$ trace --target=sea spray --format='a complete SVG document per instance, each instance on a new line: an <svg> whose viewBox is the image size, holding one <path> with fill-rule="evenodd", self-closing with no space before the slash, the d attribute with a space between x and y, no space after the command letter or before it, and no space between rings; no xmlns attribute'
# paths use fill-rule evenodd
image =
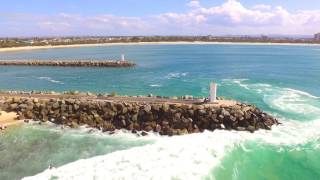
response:
<svg viewBox="0 0 320 180"><path fill-rule="evenodd" d="M113 135L109 135L93 129L84 128L74 129L63 128L53 124L45 123L40 126L36 124L27 124L23 126L11 128L3 134L0 134L0 154L1 158L0 165L1 169L0 174L0 179L9 179L20 179L25 176L33 175L41 172L50 166L54 167L58 167L77 160L105 154L117 151L147 144L151 144L155 141L149 137L141 138L136 138L136 135L120 131Z"/></svg>
<svg viewBox="0 0 320 180"><path fill-rule="evenodd" d="M298 152L310 143L312 155L319 153L320 121L320 115L316 113L312 115L308 121L286 118L279 113L280 120L283 124L273 128L272 132L262 130L252 134L244 132L228 131L217 130L213 132L205 131L204 133L194 134L177 137L158 137L155 144L119 151L113 153L84 160L74 162L56 169L48 170L33 177L25 178L32 179L56 177L63 179L91 178L102 179L107 176L111 179L127 178L130 179L165 179L180 178L178 179L192 178L197 179L202 178L211 179L227 177L238 179L244 179L243 174L245 172L242 168L241 171L236 168L231 172L225 173L220 169L234 168L226 164L228 155L233 155L235 151L240 148L242 152L250 155L250 151L255 151L256 148L248 145L254 143L254 146L268 147L272 147L271 152L277 151L282 152ZM312 101L317 98L313 98L310 102L304 101L301 106L292 106L288 100L287 104L290 108L278 110L296 113L297 108L313 106L318 107ZM261 87L268 88L274 88L270 85L252 85L261 89L251 88L250 84L246 84L248 89L259 94L259 90L267 91ZM314 163L312 167L307 174L302 174L298 177L317 177L315 172L316 168ZM275 98L271 101L265 101L268 105L272 106L274 102L281 102L283 96L270 96L270 98ZM253 178L274 177L274 178L282 176L271 176L257 172ZM284 88L275 87L274 93L288 91ZM287 97L292 99L292 103L296 104L296 95ZM251 165L252 171L262 171L256 167ZM289 154L288 161L292 158ZM252 157L245 156L248 160ZM286 177L294 177L291 174ZM298 91L291 91L289 92L296 93ZM231 176L225 176L231 173ZM305 93L297 93L302 95Z"/></svg>
<svg viewBox="0 0 320 180"><path fill-rule="evenodd" d="M234 148L248 141L264 143L279 146L295 147L315 140L314 138L320 136L318 129L320 126L320 120L307 123L294 122L289 121L271 131L261 131L257 132L253 135L245 132L225 131L220 130L212 132L207 131L203 133L174 137L159 137L155 144L144 146L116 152L102 156L95 157L90 159L77 161L56 169L48 170L33 177L25 178L26 179L48 179L51 177L57 177L63 179L75 179L80 178L89 179L93 178L102 179L105 177L110 177L110 179L119 179L123 178L128 179L168 179L177 178L181 179L190 178L195 178L197 179L205 177L210 173L210 170L218 166L223 158Z"/></svg>
<svg viewBox="0 0 320 180"><path fill-rule="evenodd" d="M265 104L267 108L263 109L269 111L275 114L279 114L288 118L293 119L306 121L316 119L320 119L320 98L312 95L306 92L290 88L281 87L265 83L251 83L249 79L226 79L222 81L222 84L226 86L234 85L240 86L247 94L251 95L257 99L262 99L263 105L260 101L259 105L263 106Z"/></svg>

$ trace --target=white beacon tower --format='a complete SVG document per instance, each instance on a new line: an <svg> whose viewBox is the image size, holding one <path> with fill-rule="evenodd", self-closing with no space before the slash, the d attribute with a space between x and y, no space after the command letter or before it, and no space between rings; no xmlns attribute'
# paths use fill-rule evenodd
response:
<svg viewBox="0 0 320 180"><path fill-rule="evenodd" d="M125 61L125 55L123 54L121 54L121 61Z"/></svg>
<svg viewBox="0 0 320 180"><path fill-rule="evenodd" d="M217 100L217 84L212 82L211 84L210 82L210 93L209 100L212 104L212 102L216 102Z"/></svg>

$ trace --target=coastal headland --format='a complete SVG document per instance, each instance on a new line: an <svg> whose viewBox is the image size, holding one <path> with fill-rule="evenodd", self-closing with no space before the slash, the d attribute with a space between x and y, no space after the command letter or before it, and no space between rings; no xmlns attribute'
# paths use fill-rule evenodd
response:
<svg viewBox="0 0 320 180"><path fill-rule="evenodd" d="M260 129L270 130L273 125L280 124L276 119L252 105L241 103L231 100L218 100L214 103L203 103L202 99L193 98L189 96L181 98L172 98L148 96L139 97L133 96L118 96L87 94L79 94L55 93L55 94L28 92L28 93L7 92L0 94L0 107L7 112L14 112L18 114L18 119L26 122L33 120L42 123L49 121L56 124L73 128L80 126L85 126L99 129L103 131L112 133L117 129L125 129L135 133L140 132L143 136L150 132L156 132L162 135L180 135L201 132L205 130L213 131L217 129L244 131L248 131L253 132Z"/></svg>
<svg viewBox="0 0 320 180"><path fill-rule="evenodd" d="M47 66L68 67L131 67L135 66L135 64L131 62L127 61L117 60L70 60L59 60L61 61L55 60L0 60L0 66Z"/></svg>

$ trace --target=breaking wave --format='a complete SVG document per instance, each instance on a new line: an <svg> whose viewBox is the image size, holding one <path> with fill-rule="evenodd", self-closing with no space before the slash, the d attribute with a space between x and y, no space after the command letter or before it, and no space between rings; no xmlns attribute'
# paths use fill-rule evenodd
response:
<svg viewBox="0 0 320 180"><path fill-rule="evenodd" d="M148 86L153 87L161 87L163 85L157 84L151 84Z"/></svg>
<svg viewBox="0 0 320 180"><path fill-rule="evenodd" d="M176 137L158 137L157 142L155 144L132 148L128 150L119 151L102 156L98 156L90 159L80 160L58 168L49 169L35 176L24 179L49 179L53 177L60 179L103 179L108 176L111 179L172 179L176 178L183 179L198 179L207 176L211 169L215 168L232 149L242 144L246 141L255 141L262 142L278 146L292 146L293 148L297 145L313 141L315 137L319 137L320 133L318 130L320 126L320 120L307 123L295 122L286 122L282 125L274 128L272 132L268 131L259 131L253 135L247 132L225 131L206 132L199 134L194 134Z"/></svg>
<svg viewBox="0 0 320 180"><path fill-rule="evenodd" d="M173 72L171 73L170 73L167 75L166 76L167 79L178 78L184 77L188 75L190 73L186 72L182 72L182 73L177 72Z"/></svg>
<svg viewBox="0 0 320 180"><path fill-rule="evenodd" d="M234 80L224 80L223 82L228 84L229 83L237 84L239 86L260 97L263 101L267 105L274 110L289 114L292 116L297 116L298 120L303 120L302 118L307 120L320 119L320 97L315 96L303 91L297 90L290 88L284 88L264 83L249 83L249 80L245 79L236 79Z"/></svg>
<svg viewBox="0 0 320 180"><path fill-rule="evenodd" d="M319 147L320 127L320 107L319 98L304 92L292 89L278 87L268 84L248 83L247 80L233 80L228 82L237 84L242 88L261 95L262 100L271 107L276 108L287 113L297 114L311 113L310 117L312 121L297 121L284 116L280 118L281 125L274 127L272 131L260 130L253 135L247 132L229 131L217 130L213 132L206 131L203 133L171 137L162 137L155 135L150 135L155 139L155 143L129 149L87 159L80 160L57 168L49 169L35 176L24 178L28 180L35 179L48 179L52 178L61 179L105 179L106 176L110 179L198 179L208 177L211 171L220 164L224 157L236 147L242 146L246 142L251 141L268 144L275 146L281 150L282 147L299 148L299 145L317 142L316 147Z"/></svg>
<svg viewBox="0 0 320 180"><path fill-rule="evenodd" d="M49 82L57 84L65 84L63 82L56 80L55 80L50 77L40 77L37 79L44 80L49 81Z"/></svg>

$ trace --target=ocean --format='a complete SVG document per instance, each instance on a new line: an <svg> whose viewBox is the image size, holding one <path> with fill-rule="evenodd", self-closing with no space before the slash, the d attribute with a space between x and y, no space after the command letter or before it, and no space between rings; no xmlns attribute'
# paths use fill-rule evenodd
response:
<svg viewBox="0 0 320 180"><path fill-rule="evenodd" d="M261 130L253 134L245 132L227 131L218 131L172 137L164 137L154 134L144 137L139 137L123 131L110 135L83 128L76 130L62 129L53 125L42 125L32 124L10 129L5 133L0 135L0 179L54 179L219 179L233 179L237 180L258 179L320 179L320 46L258 45L191 45L125 45L48 49L0 53L0 59L40 59L45 60L56 59L120 59L120 54L125 53L127 59L138 64L133 68L86 68L52 67L0 67L0 90L26 90L67 91L76 90L85 92L108 93L115 92L121 95L149 95L173 96L192 95L198 97L208 96L210 82L218 82L218 96L253 104L281 120L282 125L273 127L272 131Z"/></svg>

